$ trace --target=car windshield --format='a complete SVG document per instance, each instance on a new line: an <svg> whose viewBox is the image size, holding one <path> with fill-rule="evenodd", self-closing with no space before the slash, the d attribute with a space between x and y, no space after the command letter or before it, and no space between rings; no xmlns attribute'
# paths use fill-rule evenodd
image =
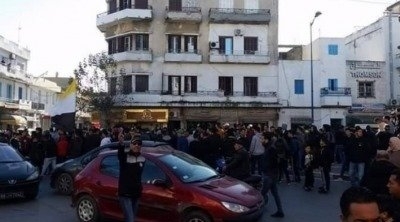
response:
<svg viewBox="0 0 400 222"><path fill-rule="evenodd" d="M7 145L0 145L0 163L6 163L15 162L19 162L24 160L18 152L13 148Z"/></svg>
<svg viewBox="0 0 400 222"><path fill-rule="evenodd" d="M174 174L177 177L184 183L202 182L218 176L218 173L213 169L201 161L184 153L173 153L160 157L160 159Z"/></svg>

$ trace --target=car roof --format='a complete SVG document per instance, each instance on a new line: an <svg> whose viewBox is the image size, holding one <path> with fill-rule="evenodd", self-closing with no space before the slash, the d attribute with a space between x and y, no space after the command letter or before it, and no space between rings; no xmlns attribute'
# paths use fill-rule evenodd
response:
<svg viewBox="0 0 400 222"><path fill-rule="evenodd" d="M164 147L156 147L152 148L148 147L142 147L142 148L141 152L152 155L162 155L167 154L178 153L183 152L178 150L172 149L168 149ZM111 154L115 154L119 151L115 150L105 150L107 151L100 152L98 156L102 156Z"/></svg>

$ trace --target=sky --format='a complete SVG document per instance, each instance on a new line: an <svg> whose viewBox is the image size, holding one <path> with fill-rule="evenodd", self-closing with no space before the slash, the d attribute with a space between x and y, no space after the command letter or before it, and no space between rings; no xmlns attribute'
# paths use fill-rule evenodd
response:
<svg viewBox="0 0 400 222"><path fill-rule="evenodd" d="M18 43L22 46L28 48L31 52L28 64L28 72L34 76L54 76L57 71L61 77L73 76L73 71L81 61L89 55L107 50L107 46L103 35L96 27L96 15L107 10L106 0L0 0L0 35L7 39ZM357 30L372 23L382 16L386 8L397 1L395 0L279 0L279 44L310 44L309 24L318 10L322 13L315 21L313 28L313 39L320 37L344 37ZM201 0L205 1L217 1L215 0Z"/></svg>

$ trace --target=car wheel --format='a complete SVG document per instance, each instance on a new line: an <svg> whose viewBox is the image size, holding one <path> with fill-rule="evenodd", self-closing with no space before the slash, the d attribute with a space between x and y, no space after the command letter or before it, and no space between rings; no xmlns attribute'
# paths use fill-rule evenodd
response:
<svg viewBox="0 0 400 222"><path fill-rule="evenodd" d="M58 192L65 195L69 195L72 193L73 189L73 179L71 175L67 173L63 173L59 175L57 179L56 186Z"/></svg>
<svg viewBox="0 0 400 222"><path fill-rule="evenodd" d="M34 189L33 191L27 192L24 193L26 199L32 200L36 198L38 194L39 190L38 188Z"/></svg>
<svg viewBox="0 0 400 222"><path fill-rule="evenodd" d="M77 214L80 222L95 222L100 221L100 217L99 212L96 201L91 196L87 195L83 195L83 196L79 198L76 206Z"/></svg>
<svg viewBox="0 0 400 222"><path fill-rule="evenodd" d="M212 221L208 215L203 212L199 211L191 211L186 214L184 218L184 222L212 222Z"/></svg>

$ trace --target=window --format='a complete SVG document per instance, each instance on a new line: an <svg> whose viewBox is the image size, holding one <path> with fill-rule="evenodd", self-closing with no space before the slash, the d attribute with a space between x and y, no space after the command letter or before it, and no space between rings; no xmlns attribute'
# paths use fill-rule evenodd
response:
<svg viewBox="0 0 400 222"><path fill-rule="evenodd" d="M113 38L115 39L109 39L108 42L108 53L109 55L112 54L116 53L118 51L117 48L117 39Z"/></svg>
<svg viewBox="0 0 400 222"><path fill-rule="evenodd" d="M138 34L136 35L135 36L135 50L148 51L149 49L149 35L147 34Z"/></svg>
<svg viewBox="0 0 400 222"><path fill-rule="evenodd" d="M258 51L258 38L256 37L244 37L244 54L255 54L256 51Z"/></svg>
<svg viewBox="0 0 400 222"><path fill-rule="evenodd" d="M365 98L369 98L374 97L374 82L358 82L359 96L360 97Z"/></svg>
<svg viewBox="0 0 400 222"><path fill-rule="evenodd" d="M2 91L2 83L0 81L0 96L1 98L3 94Z"/></svg>
<svg viewBox="0 0 400 222"><path fill-rule="evenodd" d="M185 93L196 93L197 91L197 77L195 76L185 76L184 79L185 83L185 87L184 89Z"/></svg>
<svg viewBox="0 0 400 222"><path fill-rule="evenodd" d="M231 55L233 54L233 38L231 37L219 37L220 49L220 54Z"/></svg>
<svg viewBox="0 0 400 222"><path fill-rule="evenodd" d="M134 4L136 9L148 9L148 0L135 0L135 4Z"/></svg>
<svg viewBox="0 0 400 222"><path fill-rule="evenodd" d="M328 45L329 56L330 55L338 55L338 45Z"/></svg>
<svg viewBox="0 0 400 222"><path fill-rule="evenodd" d="M124 39L124 51L131 51L131 36L125 36Z"/></svg>
<svg viewBox="0 0 400 222"><path fill-rule="evenodd" d="M244 96L257 96L258 94L258 88L257 77L244 77Z"/></svg>
<svg viewBox="0 0 400 222"><path fill-rule="evenodd" d="M116 12L117 6L116 0L110 0L109 3L109 13L113 13Z"/></svg>
<svg viewBox="0 0 400 222"><path fill-rule="evenodd" d="M100 170L103 174L117 178L119 177L119 161L117 156L115 155L111 155L113 156L108 156L103 159L100 165Z"/></svg>
<svg viewBox="0 0 400 222"><path fill-rule="evenodd" d="M8 99L12 99L12 85L8 84L7 85L7 91L6 98Z"/></svg>
<svg viewBox="0 0 400 222"><path fill-rule="evenodd" d="M219 77L219 90L220 90L224 91L224 96L229 96L233 95L233 77Z"/></svg>
<svg viewBox="0 0 400 222"><path fill-rule="evenodd" d="M20 101L23 97L23 88L22 87L18 87L18 98Z"/></svg>
<svg viewBox="0 0 400 222"><path fill-rule="evenodd" d="M142 183L151 184L154 180L159 179L166 181L168 180L166 174L155 164L151 161L150 160L146 160L146 162L144 165L142 176Z"/></svg>
<svg viewBox="0 0 400 222"><path fill-rule="evenodd" d="M148 91L149 80L149 76L147 75L136 75L135 80L136 80L135 85L135 91L138 92L144 92Z"/></svg>
<svg viewBox="0 0 400 222"><path fill-rule="evenodd" d="M184 46L185 48L184 47L185 52L193 53L197 53L197 36L185 36L184 39Z"/></svg>
<svg viewBox="0 0 400 222"><path fill-rule="evenodd" d="M328 79L328 89L331 91L337 91L338 89L338 80L336 79Z"/></svg>
<svg viewBox="0 0 400 222"><path fill-rule="evenodd" d="M38 98L37 102L40 103L41 103L42 99L42 92L40 89L38 92Z"/></svg>
<svg viewBox="0 0 400 222"><path fill-rule="evenodd" d="M45 99L45 103L48 104L48 102L49 92L46 92Z"/></svg>
<svg viewBox="0 0 400 222"><path fill-rule="evenodd" d="M168 91L173 95L180 95L181 93L181 80L180 76L168 76Z"/></svg>
<svg viewBox="0 0 400 222"><path fill-rule="evenodd" d="M172 11L182 11L182 0L169 0L169 10Z"/></svg>
<svg viewBox="0 0 400 222"><path fill-rule="evenodd" d="M117 79L115 77L112 77L111 79L110 77L109 90L110 95L116 95Z"/></svg>
<svg viewBox="0 0 400 222"><path fill-rule="evenodd" d="M168 52L173 53L180 53L181 51L181 36L175 35L168 35Z"/></svg>
<svg viewBox="0 0 400 222"><path fill-rule="evenodd" d="M120 10L126 9L127 8L131 8L131 0L120 0Z"/></svg>
<svg viewBox="0 0 400 222"><path fill-rule="evenodd" d="M128 75L130 76L123 76L123 92L121 92L125 95L132 93L132 76Z"/></svg>
<svg viewBox="0 0 400 222"><path fill-rule="evenodd" d="M304 80L295 80L294 84L295 86L295 94L304 94Z"/></svg>

